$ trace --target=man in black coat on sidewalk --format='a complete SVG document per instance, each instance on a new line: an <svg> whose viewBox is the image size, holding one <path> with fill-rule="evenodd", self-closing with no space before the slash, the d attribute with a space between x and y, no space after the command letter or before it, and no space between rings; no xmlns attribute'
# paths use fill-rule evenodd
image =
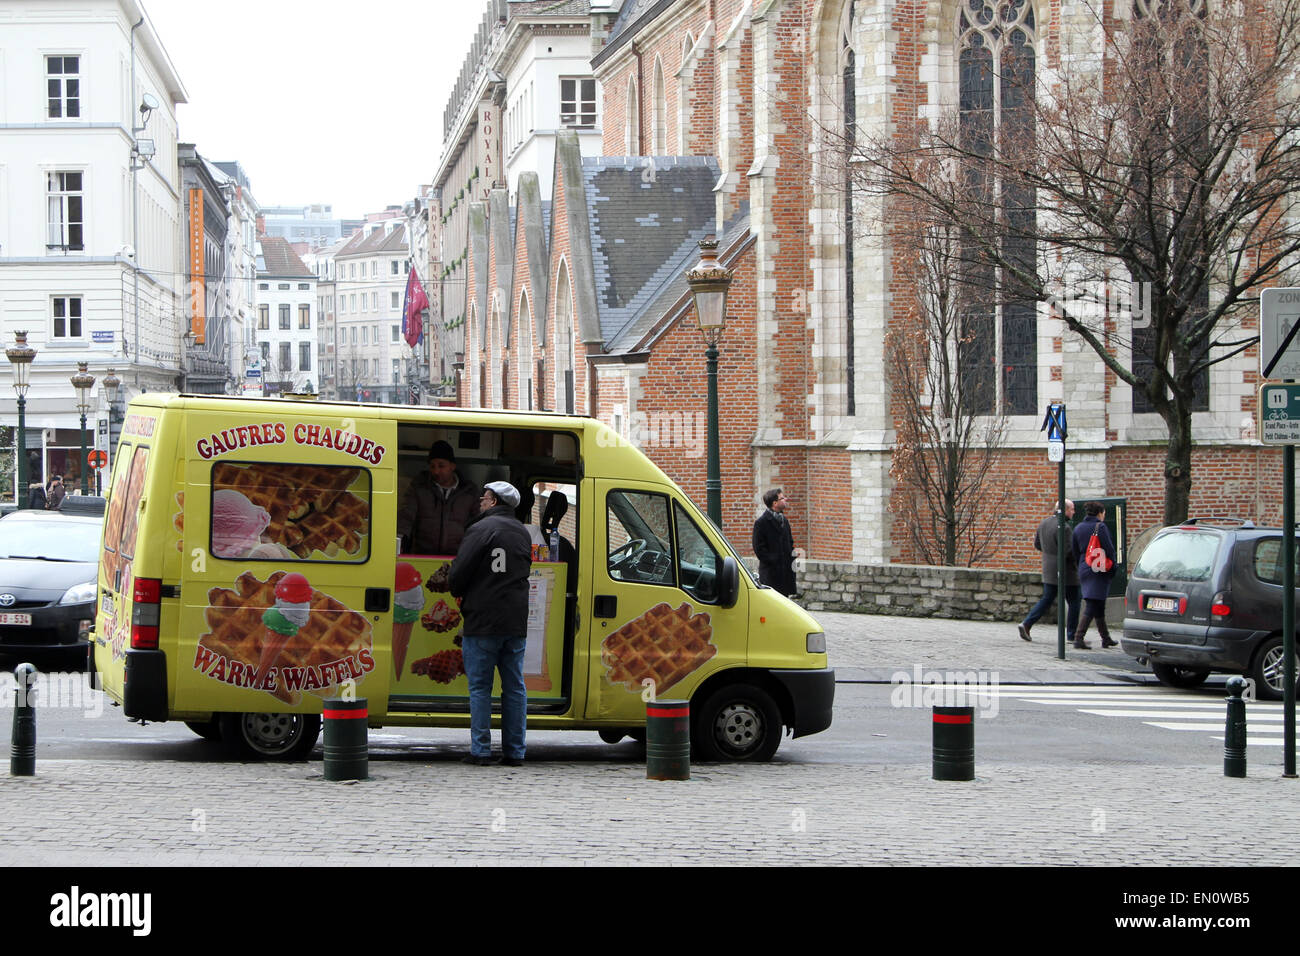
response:
<svg viewBox="0 0 1300 956"><path fill-rule="evenodd" d="M528 615L529 579L531 568L531 537L514 512L520 501L519 491L505 481L488 482L479 502L480 512L470 519L449 573L450 594L462 599L463 629L462 655L470 692L471 752L464 762L480 765L491 764L491 694L495 670L500 672L502 764L520 766L525 756L526 694L523 667Z"/></svg>
<svg viewBox="0 0 1300 956"><path fill-rule="evenodd" d="M753 527L752 545L759 562L759 582L770 586L785 596L793 596L797 591L794 568L794 549L791 527L784 513L789 501L780 488L774 488L763 495L765 510L756 520Z"/></svg>

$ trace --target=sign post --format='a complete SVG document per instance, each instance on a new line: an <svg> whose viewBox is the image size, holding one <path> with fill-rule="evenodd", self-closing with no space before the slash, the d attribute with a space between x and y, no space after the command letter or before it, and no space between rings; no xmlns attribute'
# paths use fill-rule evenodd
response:
<svg viewBox="0 0 1300 956"><path fill-rule="evenodd" d="M1043 424L1039 429L1048 431L1048 459L1058 465L1057 592L1058 643L1057 654L1058 659L1065 660L1065 645L1067 612L1066 591L1067 572L1066 565L1065 464L1065 440L1067 436L1066 407L1064 403L1054 402L1049 404Z"/></svg>
<svg viewBox="0 0 1300 956"><path fill-rule="evenodd" d="M1283 444L1283 661L1284 777L1296 778L1295 669L1295 514L1294 506L1295 445L1300 439L1300 383L1300 372L1300 288L1265 289L1261 293L1260 346L1261 379L1286 379L1284 384L1267 381L1260 386L1257 405L1259 439L1266 444Z"/></svg>

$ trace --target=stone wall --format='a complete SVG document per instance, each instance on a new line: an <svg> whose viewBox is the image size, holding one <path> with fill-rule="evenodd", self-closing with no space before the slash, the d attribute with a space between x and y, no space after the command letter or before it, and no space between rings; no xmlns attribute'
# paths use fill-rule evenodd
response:
<svg viewBox="0 0 1300 956"><path fill-rule="evenodd" d="M867 565L844 562L806 561L796 576L804 598L800 602L809 612L836 611L975 620L1019 622L1042 594L1041 574L1035 572L907 565ZM1054 622L1054 609L1043 618L1044 623Z"/></svg>

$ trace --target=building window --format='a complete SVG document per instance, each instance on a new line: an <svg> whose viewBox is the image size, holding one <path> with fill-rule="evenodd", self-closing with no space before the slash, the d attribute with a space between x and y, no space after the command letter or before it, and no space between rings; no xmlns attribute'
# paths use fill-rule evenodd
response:
<svg viewBox="0 0 1300 956"><path fill-rule="evenodd" d="M310 289L310 283L298 283L298 291L306 291Z"/></svg>
<svg viewBox="0 0 1300 956"><path fill-rule="evenodd" d="M288 330L291 328L290 317L290 306L287 304L280 304L278 312L279 318L279 330Z"/></svg>
<svg viewBox="0 0 1300 956"><path fill-rule="evenodd" d="M270 358L270 343L264 341L260 343L261 354L263 367L269 364Z"/></svg>
<svg viewBox="0 0 1300 956"><path fill-rule="evenodd" d="M269 304L259 304L258 309L259 316L258 321L258 330L270 330L269 319Z"/></svg>
<svg viewBox="0 0 1300 956"><path fill-rule="evenodd" d="M594 128L596 124L596 82L594 78L566 78L560 80L561 88L561 125L572 128Z"/></svg>
<svg viewBox="0 0 1300 956"><path fill-rule="evenodd" d="M287 342L281 342L279 345L279 370L281 377L285 377L292 368L291 359L291 345Z"/></svg>
<svg viewBox="0 0 1300 956"><path fill-rule="evenodd" d="M357 327L353 326L351 329L351 343L353 346L357 345Z"/></svg>
<svg viewBox="0 0 1300 956"><path fill-rule="evenodd" d="M1002 215L1009 228L1001 240L1004 256L1031 271L1035 268L1036 244L1029 237L1037 214L1035 190L998 182L992 162L986 165L978 157L993 157L1002 145L1028 141L1034 130L1033 104L1036 65L1034 12L1028 0L1002 0L991 6L980 0L965 0L959 19L960 137L971 159L964 174L972 189L1000 203ZM962 341L959 347L959 373L963 378L962 395L973 411L1025 415L1037 410L1037 312L1035 303L1000 293L1004 281L995 269L978 263L972 249L962 312Z"/></svg>
<svg viewBox="0 0 1300 956"><path fill-rule="evenodd" d="M310 310L310 305L300 304L298 308L299 314L299 329L311 329Z"/></svg>
<svg viewBox="0 0 1300 956"><path fill-rule="evenodd" d="M375 312L379 310L378 301L378 292L374 291L372 294L372 308Z"/></svg>
<svg viewBox="0 0 1300 956"><path fill-rule="evenodd" d="M55 297L52 302L53 328L53 338L58 339L79 339L83 337L82 324L82 299L78 297Z"/></svg>
<svg viewBox="0 0 1300 956"><path fill-rule="evenodd" d="M299 371L311 371L311 343L304 342L300 343L299 366Z"/></svg>
<svg viewBox="0 0 1300 956"><path fill-rule="evenodd" d="M258 283L258 290L269 290L269 283Z"/></svg>
<svg viewBox="0 0 1300 956"><path fill-rule="evenodd" d="M378 272L378 265L377 261L372 260L371 265L371 278L377 278Z"/></svg>
<svg viewBox="0 0 1300 956"><path fill-rule="evenodd" d="M349 279L356 279L356 263L350 263L350 272Z"/></svg>
<svg viewBox="0 0 1300 956"><path fill-rule="evenodd" d="M400 332L400 325L391 325L391 342L395 343L399 342Z"/></svg>
<svg viewBox="0 0 1300 956"><path fill-rule="evenodd" d="M364 345L368 344L368 327L363 326L361 329L361 343Z"/></svg>
<svg viewBox="0 0 1300 956"><path fill-rule="evenodd" d="M53 119L80 118L79 56L46 56L47 77L48 118Z"/></svg>
<svg viewBox="0 0 1300 956"><path fill-rule="evenodd" d="M80 251L84 250L83 177L82 172L56 171L47 173L48 232L47 248L60 249L64 251Z"/></svg>
<svg viewBox="0 0 1300 956"><path fill-rule="evenodd" d="M400 260L390 260L390 274L395 276L400 274Z"/></svg>
<svg viewBox="0 0 1300 956"><path fill-rule="evenodd" d="M400 308L399 292L393 291L391 294L391 308L395 310Z"/></svg>
<svg viewBox="0 0 1300 956"><path fill-rule="evenodd" d="M281 291L287 291L291 288L289 283L279 283L276 288Z"/></svg>
<svg viewBox="0 0 1300 956"><path fill-rule="evenodd" d="M667 140L667 114L666 87L662 62L662 58L656 57L653 78L653 106L651 140L651 154L657 156L668 155Z"/></svg>

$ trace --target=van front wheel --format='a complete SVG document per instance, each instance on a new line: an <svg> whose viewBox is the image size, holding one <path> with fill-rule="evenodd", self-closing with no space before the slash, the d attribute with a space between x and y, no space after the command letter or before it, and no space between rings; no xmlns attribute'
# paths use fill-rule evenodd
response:
<svg viewBox="0 0 1300 956"><path fill-rule="evenodd" d="M778 748L782 733L782 724L779 709L769 694L754 685L734 684L722 687L709 696L693 714L692 737L696 758L705 761L737 761L764 762L770 760Z"/></svg>
<svg viewBox="0 0 1300 956"><path fill-rule="evenodd" d="M253 713L230 713L221 715L221 738L236 758L243 759L287 761L303 760L307 758L320 733L321 719L318 715Z"/></svg>

